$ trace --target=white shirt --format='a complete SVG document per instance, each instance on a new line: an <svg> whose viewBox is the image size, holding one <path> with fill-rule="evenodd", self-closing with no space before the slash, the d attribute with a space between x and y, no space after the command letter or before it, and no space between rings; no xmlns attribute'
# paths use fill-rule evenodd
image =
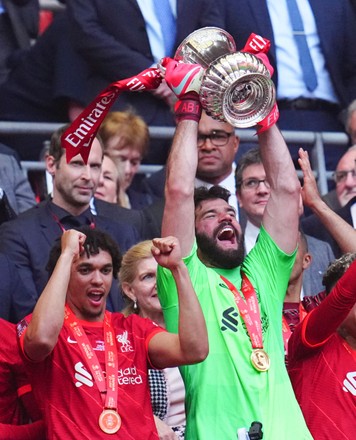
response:
<svg viewBox="0 0 356 440"><path fill-rule="evenodd" d="M277 99L281 99L285 98L292 99L299 97L314 98L324 99L330 102L338 102L329 74L327 70L324 56L322 52L314 16L310 4L308 0L296 0L299 8L311 56L317 76L318 84L317 88L312 92L308 91L304 82L302 71L299 61L297 45L292 32L292 25L289 17L286 0L267 0L267 5L272 25L275 42L278 77Z"/></svg>
<svg viewBox="0 0 356 440"><path fill-rule="evenodd" d="M160 24L155 14L153 0L137 0L140 9L145 21L146 29L151 49L155 63L159 62L165 55L164 41L163 38ZM177 15L177 4L176 0L170 0L170 3L173 15L176 17Z"/></svg>
<svg viewBox="0 0 356 440"><path fill-rule="evenodd" d="M356 229L356 203L354 203L350 208L351 218L352 216L352 221L354 229Z"/></svg>
<svg viewBox="0 0 356 440"><path fill-rule="evenodd" d="M245 250L246 256L251 250L255 244L260 231L260 228L254 225L248 220L247 221L244 233L245 246Z"/></svg>

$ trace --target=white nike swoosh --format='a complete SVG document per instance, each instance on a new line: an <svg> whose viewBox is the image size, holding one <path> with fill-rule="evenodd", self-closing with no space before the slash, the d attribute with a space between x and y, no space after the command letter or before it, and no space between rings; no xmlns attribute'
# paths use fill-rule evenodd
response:
<svg viewBox="0 0 356 440"><path fill-rule="evenodd" d="M77 343L77 341L70 338L70 336L68 336L67 341L68 343L75 344Z"/></svg>

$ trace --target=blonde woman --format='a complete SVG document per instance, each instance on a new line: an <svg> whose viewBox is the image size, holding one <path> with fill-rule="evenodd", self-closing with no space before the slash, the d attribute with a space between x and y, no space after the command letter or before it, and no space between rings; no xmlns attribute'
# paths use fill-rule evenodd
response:
<svg viewBox="0 0 356 440"><path fill-rule="evenodd" d="M124 255L119 273L119 278L121 286L127 305L122 314L127 316L133 313L152 320L160 326L165 327L162 309L157 295L156 280L157 263L151 252L152 242L148 240L139 243L130 248ZM150 370L149 375L151 398L156 425L161 440L171 440L184 439L185 421L185 414L184 403L185 395L184 384L177 367L163 370Z"/></svg>

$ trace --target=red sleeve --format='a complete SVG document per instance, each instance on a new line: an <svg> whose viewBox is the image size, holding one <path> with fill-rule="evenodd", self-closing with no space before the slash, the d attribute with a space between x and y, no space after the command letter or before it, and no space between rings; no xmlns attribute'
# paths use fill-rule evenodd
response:
<svg viewBox="0 0 356 440"><path fill-rule="evenodd" d="M148 349L149 343L153 336L157 334L162 332L166 332L166 330L148 319L146 319L146 330L145 347L149 364L151 369L156 369L156 367L152 364L148 354Z"/></svg>
<svg viewBox="0 0 356 440"><path fill-rule="evenodd" d="M310 313L309 318L303 326L303 343L312 347L325 342L337 329L344 320L356 302L356 261L354 261L336 284L332 291L320 305Z"/></svg>
<svg viewBox="0 0 356 440"><path fill-rule="evenodd" d="M337 329L347 316L354 305L356 301L356 261L354 261L337 283L330 293L321 303L318 307L311 311L303 321L296 328L289 341L288 351L289 357L299 356L309 349L316 349L323 345L328 339Z"/></svg>

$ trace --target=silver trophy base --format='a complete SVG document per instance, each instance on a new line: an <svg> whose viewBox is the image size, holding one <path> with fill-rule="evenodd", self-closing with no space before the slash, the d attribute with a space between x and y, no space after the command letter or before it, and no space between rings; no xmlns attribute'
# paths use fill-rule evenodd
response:
<svg viewBox="0 0 356 440"><path fill-rule="evenodd" d="M215 119L228 122L238 128L247 128L255 125L264 119L270 112L274 105L276 96L275 87L268 70L261 60L249 53L236 52L219 58L212 63L206 70L202 81L202 85L200 91L200 99L203 107L208 115Z"/></svg>

